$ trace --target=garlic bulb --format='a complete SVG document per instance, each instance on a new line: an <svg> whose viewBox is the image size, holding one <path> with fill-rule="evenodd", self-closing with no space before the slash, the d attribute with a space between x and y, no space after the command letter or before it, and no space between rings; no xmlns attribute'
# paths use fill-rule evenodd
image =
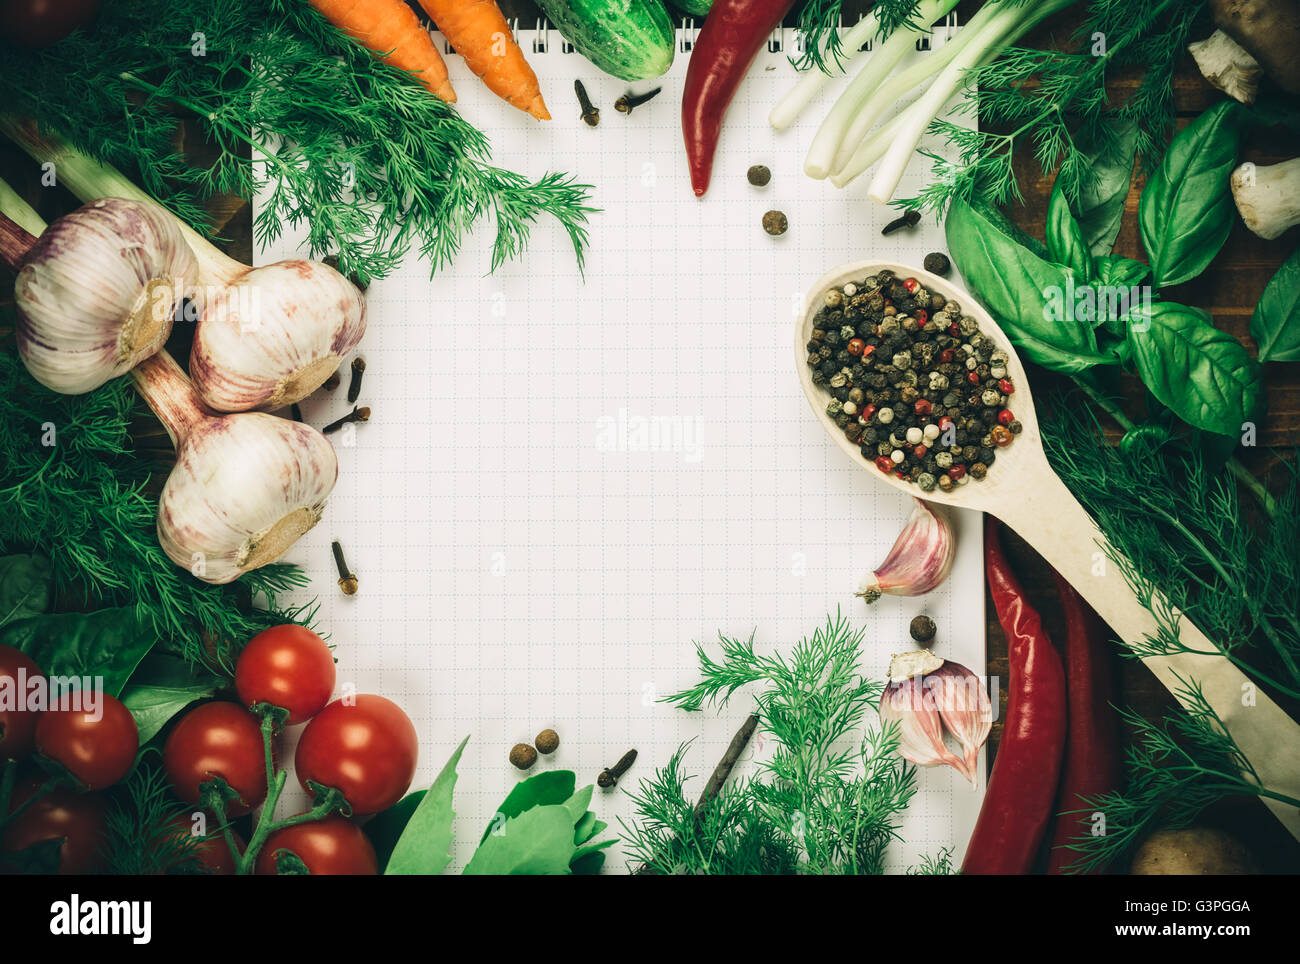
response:
<svg viewBox="0 0 1300 964"><path fill-rule="evenodd" d="M884 560L876 570L869 574L856 594L868 603L873 603L883 594L914 596L925 594L935 589L947 578L955 558L956 544L952 525L942 510L920 499L915 499L913 512Z"/></svg>
<svg viewBox="0 0 1300 964"><path fill-rule="evenodd" d="M190 372L203 400L214 410L225 412L280 408L301 400L321 385L338 368L342 360L359 342L366 329L366 305L361 291L338 272L321 262L291 260L249 270L237 265L230 282L208 295L190 356Z"/></svg>
<svg viewBox="0 0 1300 964"><path fill-rule="evenodd" d="M90 203L50 224L26 254L15 284L18 352L30 372L41 384L64 394L83 394L126 372L161 348L170 333L177 305L197 279L197 262L171 215L155 204L109 197Z"/></svg>
<svg viewBox="0 0 1300 964"><path fill-rule="evenodd" d="M159 501L158 538L168 557L204 581L217 584L231 582L245 572L271 563L317 523L337 477L337 458L329 441L312 427L263 413L216 415L203 404L194 387L170 355L162 350L136 367L132 374L142 395L166 427L177 448L177 461L163 488Z"/></svg>
<svg viewBox="0 0 1300 964"><path fill-rule="evenodd" d="M890 681L880 699L879 713L882 724L896 723L898 727L899 749L903 758L919 766L949 765L973 781L973 775L968 773L964 761L951 753L944 744L941 720L933 694L924 687L921 677L916 676Z"/></svg>
<svg viewBox="0 0 1300 964"><path fill-rule="evenodd" d="M895 655L891 660L887 685L880 702L881 723L897 722L899 727L900 753L907 760L920 766L949 765L972 783L976 783L979 751L990 733L993 711L982 681L967 668L924 651ZM943 744L945 728L962 744L964 757L957 757Z"/></svg>

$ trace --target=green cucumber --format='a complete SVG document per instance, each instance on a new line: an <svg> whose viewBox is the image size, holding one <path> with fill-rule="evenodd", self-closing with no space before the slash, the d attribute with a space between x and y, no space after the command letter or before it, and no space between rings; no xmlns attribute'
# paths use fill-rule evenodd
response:
<svg viewBox="0 0 1300 964"><path fill-rule="evenodd" d="M669 0L672 6L680 10L685 13L697 18L701 18L708 14L714 0Z"/></svg>
<svg viewBox="0 0 1300 964"><path fill-rule="evenodd" d="M672 21L662 0L538 0L538 4L559 33L583 55L603 71L626 81L634 81L660 76L668 70L673 60L675 35Z"/></svg>

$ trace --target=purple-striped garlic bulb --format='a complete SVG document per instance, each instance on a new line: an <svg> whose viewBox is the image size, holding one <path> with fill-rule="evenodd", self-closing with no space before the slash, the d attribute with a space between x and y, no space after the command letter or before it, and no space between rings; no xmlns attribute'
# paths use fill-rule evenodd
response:
<svg viewBox="0 0 1300 964"><path fill-rule="evenodd" d="M88 204L50 224L21 257L14 293L18 313L16 336L19 354L32 376L43 385L63 394L83 394L126 372L161 348L170 334L177 306L198 280L196 258L179 229L174 217L156 204L108 197Z"/></svg>
<svg viewBox="0 0 1300 964"><path fill-rule="evenodd" d="M251 269L229 260L221 286L205 294L203 314L192 347L189 366L195 385L206 404L216 411L274 410L297 402L318 388L360 341L366 329L366 302L360 290L339 272L319 261L289 260Z"/></svg>
<svg viewBox="0 0 1300 964"><path fill-rule="evenodd" d="M216 414L204 404L190 380L166 351L159 351L132 371L137 387L170 434L177 450L176 464L165 483L159 500L158 533L160 544L170 559L207 583L227 583L280 557L297 539L317 523L337 478L337 459L331 443L313 427L264 413Z"/></svg>

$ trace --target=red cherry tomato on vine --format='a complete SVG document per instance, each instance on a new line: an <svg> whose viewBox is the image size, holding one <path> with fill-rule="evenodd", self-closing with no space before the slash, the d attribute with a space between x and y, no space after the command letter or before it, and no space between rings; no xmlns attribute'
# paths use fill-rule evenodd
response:
<svg viewBox="0 0 1300 964"><path fill-rule="evenodd" d="M86 789L96 790L110 787L126 776L133 766L138 746L138 729L130 712L121 701L107 694L100 694L96 713L73 709L50 709L42 714L36 728L35 747L39 753L63 767Z"/></svg>
<svg viewBox="0 0 1300 964"><path fill-rule="evenodd" d="M414 726L404 712L392 701L378 695L358 695L352 706L339 699L325 707L305 728L296 749L295 768L300 783L306 788L309 780L341 791L357 815L378 813L393 805L405 794L414 776L418 752L418 739Z"/></svg>
<svg viewBox="0 0 1300 964"><path fill-rule="evenodd" d="M43 675L38 665L28 656L15 648L0 644L0 690L6 690L14 696L14 708L0 708L0 763L7 759L18 760L24 759L31 752L35 732L40 714L19 708L23 704L29 681Z"/></svg>
<svg viewBox="0 0 1300 964"><path fill-rule="evenodd" d="M47 46L61 40L78 28L84 28L92 22L99 6L99 0L0 0L0 37L17 45L35 48Z"/></svg>
<svg viewBox="0 0 1300 964"><path fill-rule="evenodd" d="M239 705L228 702L212 702L200 706L186 714L174 727L164 746L164 765L168 778L179 797L190 804L199 804L201 784L219 776L237 792L239 800L226 803L227 816L241 815L248 812L265 798L267 791L265 753L261 729L255 717Z"/></svg>
<svg viewBox="0 0 1300 964"><path fill-rule="evenodd" d="M289 851L298 857L312 875L377 875L379 871L377 857L371 843L359 827L341 816L332 815L323 819L295 825L275 832L268 837L255 862L255 873L261 875L275 875L277 871L277 851Z"/></svg>
<svg viewBox="0 0 1300 964"><path fill-rule="evenodd" d="M26 807L4 831L0 847L6 854L14 854L44 842L63 838L59 852L58 873L68 875L84 874L100 869L102 860L100 851L106 841L108 808L103 798L97 793L79 793L65 787L59 787L46 793ZM41 781L28 781L16 787L11 804L11 813L34 795L41 785ZM4 858L0 855L0 869L4 869Z"/></svg>
<svg viewBox="0 0 1300 964"><path fill-rule="evenodd" d="M310 719L327 704L334 688L336 675L335 666L330 650L318 635L302 626L288 624L267 629L253 638L240 654L235 671L235 684L241 701L247 708L259 703L267 703L288 710L287 725L294 725Z"/></svg>

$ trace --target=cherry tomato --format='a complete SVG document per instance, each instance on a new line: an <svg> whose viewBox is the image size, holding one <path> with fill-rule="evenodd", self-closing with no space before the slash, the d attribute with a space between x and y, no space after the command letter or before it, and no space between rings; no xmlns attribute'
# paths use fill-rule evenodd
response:
<svg viewBox="0 0 1300 964"><path fill-rule="evenodd" d="M260 875L276 875L276 852L283 850L290 851L302 861L312 875L377 875L379 871L377 857L370 841L359 827L341 816L332 815L323 819L295 825L275 832L268 837L255 862L255 872Z"/></svg>
<svg viewBox="0 0 1300 964"><path fill-rule="evenodd" d="M65 787L59 787L46 793L32 803L5 829L0 847L5 853L17 853L40 843L63 837L58 873L68 875L86 874L99 869L102 863L101 852L107 833L107 805L99 794L77 792ZM42 784L34 780L25 782L16 787L11 804L11 813L34 795Z"/></svg>
<svg viewBox="0 0 1300 964"><path fill-rule="evenodd" d="M253 638L240 654L235 671L235 685L242 703L249 708L258 703L268 703L288 711L287 725L303 723L320 711L328 702L335 685L335 665L330 650L318 635L302 626L288 624L267 629Z"/></svg>
<svg viewBox="0 0 1300 964"><path fill-rule="evenodd" d="M248 812L265 798L267 791L265 754L260 726L255 717L241 706L228 702L212 702L200 706L186 714L174 727L164 746L164 766L171 783L180 799L192 804L199 803L201 784L219 776L236 791L239 800L226 802L227 816L237 816Z"/></svg>
<svg viewBox="0 0 1300 964"><path fill-rule="evenodd" d="M39 753L62 766L86 789L97 790L109 787L121 780L132 768L138 748L138 729L130 712L117 698L102 693L96 713L73 709L51 709L42 714L35 732L35 747Z"/></svg>
<svg viewBox="0 0 1300 964"><path fill-rule="evenodd" d="M31 752L36 728L40 714L19 708L0 708L0 762L7 759L22 760ZM40 668L30 657L15 648L0 644L0 691L7 691L13 695L15 707L21 707L24 703L29 680L42 676Z"/></svg>
<svg viewBox="0 0 1300 964"><path fill-rule="evenodd" d="M3 0L0 4L0 36L14 44L35 48L47 46L61 40L76 29L88 26L95 17L100 0Z"/></svg>
<svg viewBox="0 0 1300 964"><path fill-rule="evenodd" d="M339 699L325 707L305 728L296 750L295 767L299 781L305 789L309 780L341 791L357 815L378 813L393 805L405 794L414 776L418 751L418 739L414 726L402 710L392 701L378 695L358 695L352 706Z"/></svg>

